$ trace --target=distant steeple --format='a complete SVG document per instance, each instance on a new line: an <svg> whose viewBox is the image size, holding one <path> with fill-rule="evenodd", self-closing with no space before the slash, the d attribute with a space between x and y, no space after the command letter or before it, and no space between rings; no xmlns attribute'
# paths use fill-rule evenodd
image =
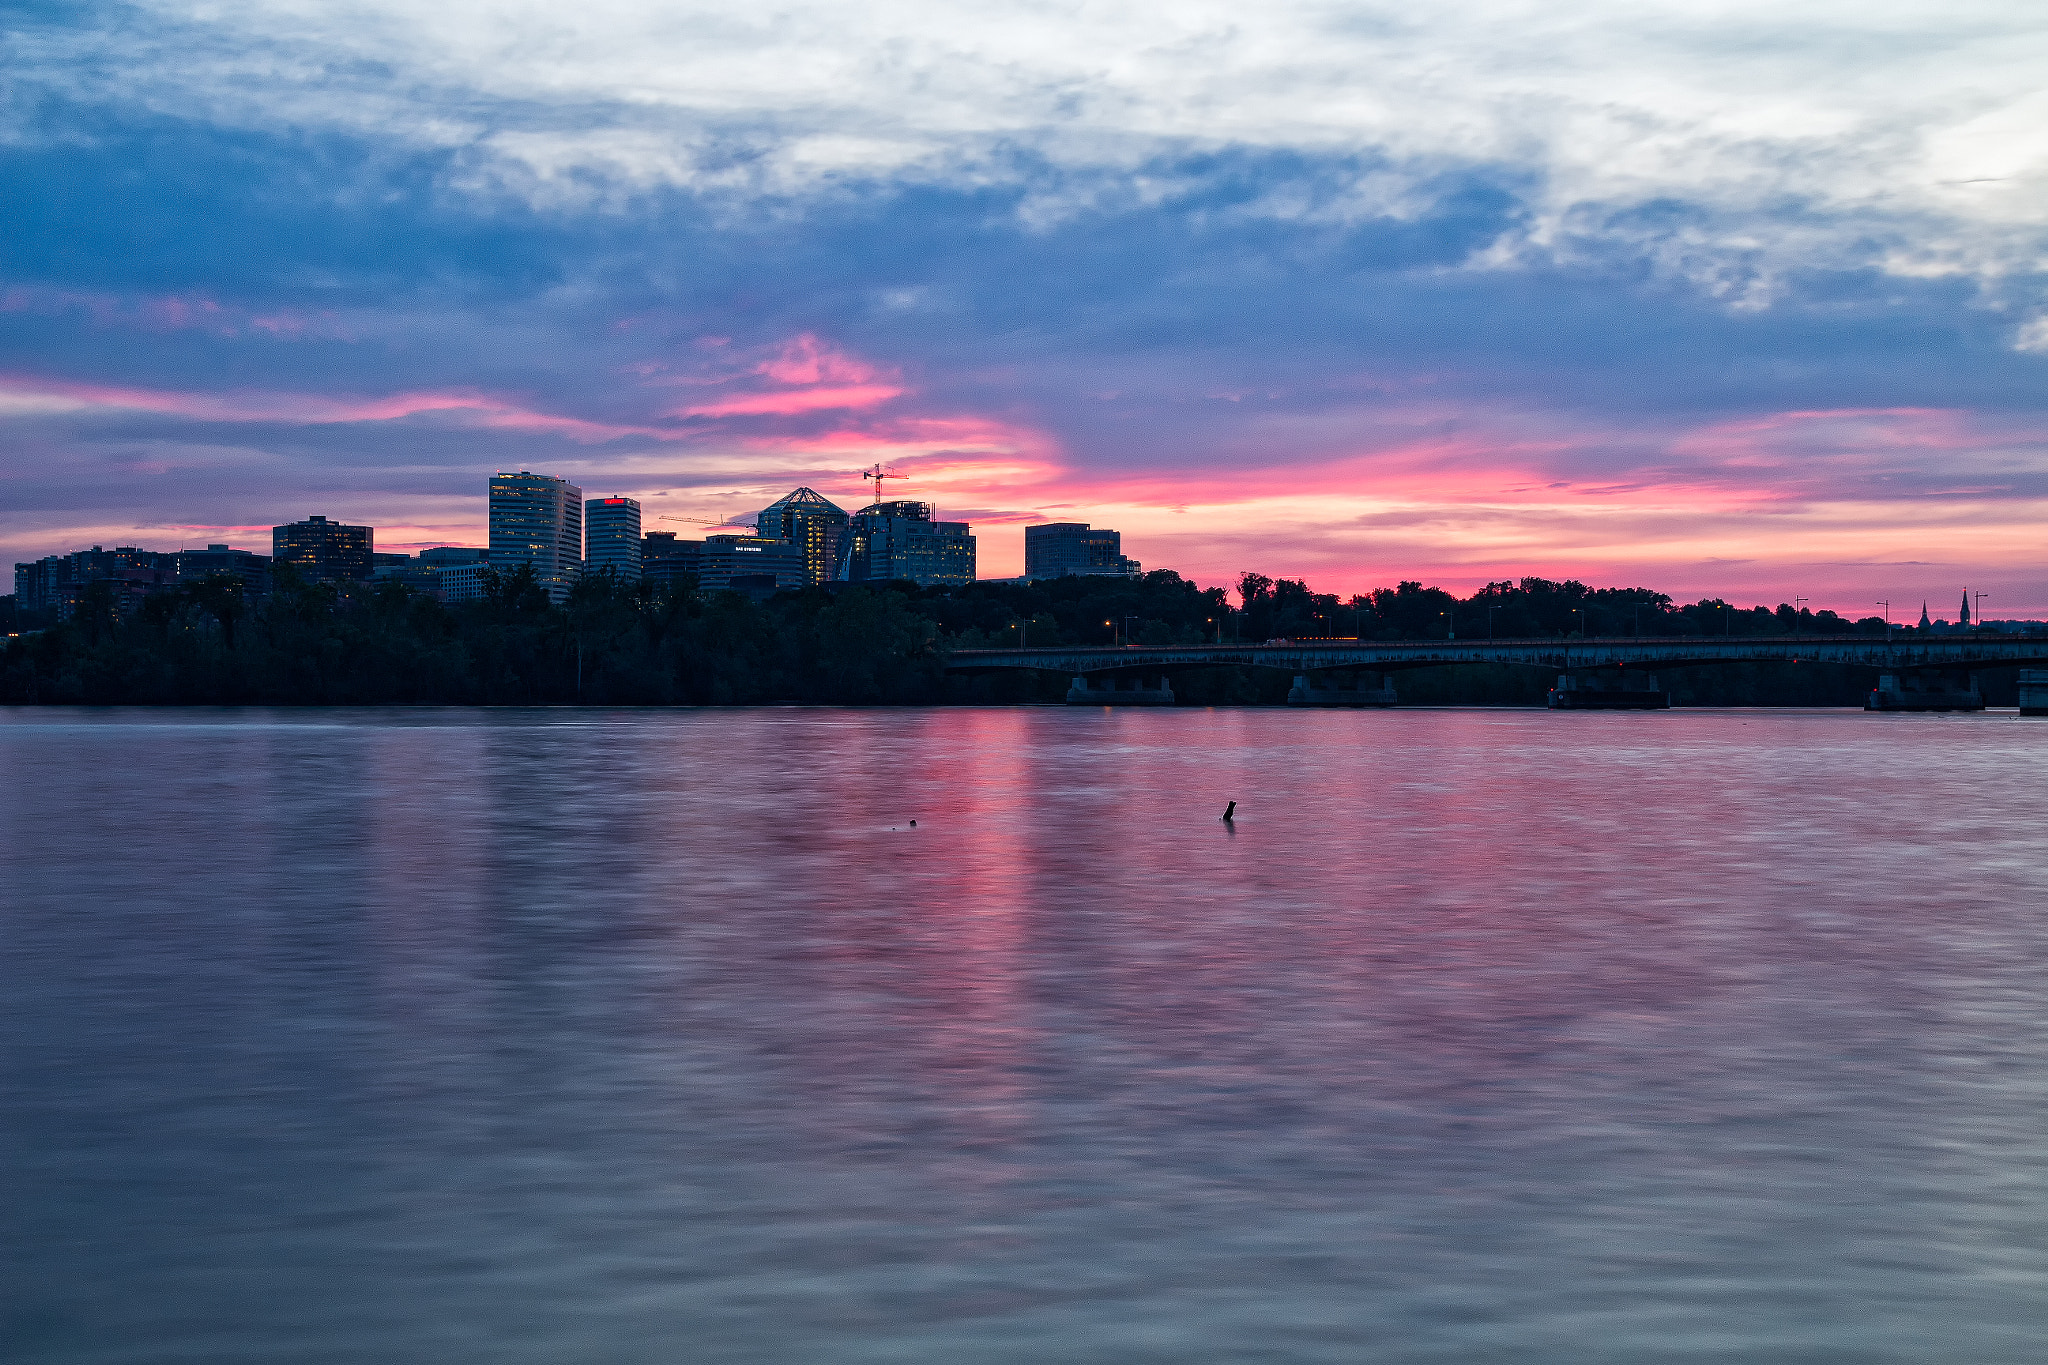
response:
<svg viewBox="0 0 2048 1365"><path fill-rule="evenodd" d="M1923 608L1920 619L1918 624L1920 629L1925 630L1930 628L1931 624L1929 616L1927 602L1923 599Z"/></svg>
<svg viewBox="0 0 2048 1365"><path fill-rule="evenodd" d="M1965 627L1971 625L1970 595L1966 587L1963 593L1959 619L1959 623Z"/></svg>

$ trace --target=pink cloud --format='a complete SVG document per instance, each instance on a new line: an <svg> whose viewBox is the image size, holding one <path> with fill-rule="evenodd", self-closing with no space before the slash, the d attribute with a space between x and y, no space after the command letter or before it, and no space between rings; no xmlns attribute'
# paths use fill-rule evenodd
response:
<svg viewBox="0 0 2048 1365"><path fill-rule="evenodd" d="M822 343L814 334L804 333L785 343L777 356L756 366L755 372L777 382L793 385L814 385L824 383L863 384L877 376L875 367Z"/></svg>
<svg viewBox="0 0 2048 1365"><path fill-rule="evenodd" d="M494 428L553 432L586 444L638 435L667 440L682 439L686 434L673 428L604 423L536 411L497 397L470 392L411 392L372 398L250 391L199 394L0 375L0 390L26 396L56 396L93 406L143 411L206 421L237 422L280 422L301 425L319 425L394 421L416 416L445 413L471 417L476 425Z"/></svg>
<svg viewBox="0 0 2048 1365"><path fill-rule="evenodd" d="M738 395L676 410L667 415L682 417L769 416L794 416L812 412L873 407L902 395L906 391L894 386L874 384L852 385Z"/></svg>

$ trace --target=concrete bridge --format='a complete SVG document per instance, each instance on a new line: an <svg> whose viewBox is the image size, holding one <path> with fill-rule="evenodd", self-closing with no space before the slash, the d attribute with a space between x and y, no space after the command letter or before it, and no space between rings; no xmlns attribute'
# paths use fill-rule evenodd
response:
<svg viewBox="0 0 2048 1365"><path fill-rule="evenodd" d="M1668 706L1668 696L1657 689L1652 669L1733 663L1782 662L1847 664L1876 668L1882 675L1870 709L1934 710L1981 709L1983 704L1971 670L1997 666L2048 667L2048 636L1899 636L1733 636L1413 641L1302 640L1255 645L1064 647L954 651L945 662L948 672L972 674L1022 669L1061 672L1073 678L1067 700L1080 704L1173 704L1170 680L1175 673L1223 665L1284 669L1296 677L1289 703L1304 705L1384 706L1398 703L1391 675L1413 668L1468 664L1507 664L1554 670L1560 675L1550 704L1564 709ZM2023 711L2048 710L2048 671L2021 675Z"/></svg>

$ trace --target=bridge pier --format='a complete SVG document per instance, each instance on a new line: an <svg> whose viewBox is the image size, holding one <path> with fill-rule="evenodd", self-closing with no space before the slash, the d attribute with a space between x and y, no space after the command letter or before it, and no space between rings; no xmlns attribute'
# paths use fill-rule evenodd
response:
<svg viewBox="0 0 2048 1365"><path fill-rule="evenodd" d="M2023 669L2018 672L2018 691L2019 713L2023 716L2048 716L2048 670Z"/></svg>
<svg viewBox="0 0 2048 1365"><path fill-rule="evenodd" d="M1074 675L1065 702L1070 705L1169 706L1176 704L1168 677L1162 675L1157 678L1155 686L1146 687L1144 679L1108 677L1100 679L1098 685L1091 686L1090 675Z"/></svg>
<svg viewBox="0 0 2048 1365"><path fill-rule="evenodd" d="M1866 697L1866 711L1907 711L1920 712L1981 711L1984 704L1976 675L1960 670L1921 670L1880 675L1878 686Z"/></svg>
<svg viewBox="0 0 2048 1365"><path fill-rule="evenodd" d="M1291 706L1332 707L1391 707L1398 704L1398 698L1390 678L1383 672L1359 672L1352 675L1349 686L1337 685L1318 685L1311 674L1296 675L1286 703Z"/></svg>
<svg viewBox="0 0 2048 1365"><path fill-rule="evenodd" d="M1579 709L1622 710L1667 709L1670 705L1668 693L1658 689L1655 676L1640 670L1612 669L1559 674L1556 686L1547 693L1547 705L1553 709Z"/></svg>

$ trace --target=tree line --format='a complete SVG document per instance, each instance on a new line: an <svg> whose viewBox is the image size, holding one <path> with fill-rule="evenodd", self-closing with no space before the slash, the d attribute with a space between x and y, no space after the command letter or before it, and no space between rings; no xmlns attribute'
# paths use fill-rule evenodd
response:
<svg viewBox="0 0 2048 1365"><path fill-rule="evenodd" d="M10 640L0 664L0 702L99 704L600 704L917 703L1058 700L1067 678L1023 673L959 679L942 672L950 650L1026 645L1187 644L1338 636L1376 640L1597 635L1820 634L1883 633L1883 620L1706 601L1682 606L1648 589L1601 589L1532 577L1490 584L1466 599L1412 581L1341 600L1296 581L1244 574L1233 596L1160 569L1135 578L1079 578L924 589L908 583L811 587L756 600L731 592L664 591L600 574L585 575L558 606L525 568L488 576L483 600L451 606L401 584L304 582L283 565L262 601L246 601L240 581L226 575L149 596L124 613L110 585L90 584L68 621L14 620L11 599L0 599L0 625L32 628ZM1867 670L1808 669L1797 678L1757 665L1716 671L1683 699L1847 704L1868 688ZM1415 700L1538 702L1550 679L1531 669L1473 667L1403 677L1402 694ZM1195 704L1281 700L1290 680L1270 670L1222 667L1177 678L1176 692Z"/></svg>

